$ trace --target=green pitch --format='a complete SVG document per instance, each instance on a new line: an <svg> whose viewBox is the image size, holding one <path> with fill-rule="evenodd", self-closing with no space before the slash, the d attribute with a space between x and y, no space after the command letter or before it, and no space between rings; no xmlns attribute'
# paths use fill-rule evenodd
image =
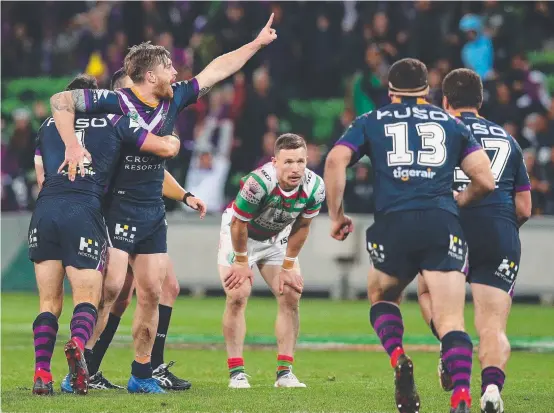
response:
<svg viewBox="0 0 554 413"><path fill-rule="evenodd" d="M38 297L28 294L2 294L2 391L1 410L5 412L73 412L87 413L114 412L328 412L396 412L393 395L393 375L383 350L376 351L374 334L368 323L368 306L366 302L333 302L320 300L302 301L301 306L301 347L296 354L295 373L308 385L307 389L273 389L276 352L271 346L275 311L274 300L252 299L247 314L249 348L245 353L246 366L253 388L248 390L227 390L226 356L221 345L220 319L223 308L223 299L200 299L180 298L175 306L169 333L166 361L175 360L174 373L193 381L193 390L157 396L129 395L125 391L115 392L92 391L85 397L59 394L59 384L67 369L62 347L67 338L71 313L71 298L67 296L53 362L56 397L40 398L31 395L34 357L31 325L38 309ZM509 365L504 397L508 413L552 413L554 403L554 307L514 306L508 330L513 345L523 348L534 347L544 353L514 352ZM422 401L422 412L448 412L448 395L440 390L436 373L437 356L436 342L421 319L417 305L407 303L402 306L409 352L415 364L416 380ZM114 342L101 367L105 376L118 384L127 384L133 353L130 343L131 315L130 310L124 318ZM473 381L474 412L478 411L480 376L478 362L475 358ZM469 333L475 338L472 326L473 314L469 306L466 315Z"/></svg>

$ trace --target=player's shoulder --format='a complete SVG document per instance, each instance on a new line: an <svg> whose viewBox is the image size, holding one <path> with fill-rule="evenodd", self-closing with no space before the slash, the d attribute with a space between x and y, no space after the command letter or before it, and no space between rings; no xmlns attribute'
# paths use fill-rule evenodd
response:
<svg viewBox="0 0 554 413"><path fill-rule="evenodd" d="M307 168L306 167L304 176L302 180L302 185L310 192L316 187L320 185L323 185L323 179L317 174L313 171Z"/></svg>
<svg viewBox="0 0 554 413"><path fill-rule="evenodd" d="M276 187L277 183L277 174L274 165L270 162L267 163L262 165L250 173L249 175L254 177L257 181L261 183L267 193L269 193Z"/></svg>
<svg viewBox="0 0 554 413"><path fill-rule="evenodd" d="M325 186L323 178L310 169L306 168L302 183L308 196L315 199L317 203L322 202L325 197Z"/></svg>
<svg viewBox="0 0 554 413"><path fill-rule="evenodd" d="M174 92L180 89L191 89L197 91L198 91L198 82L195 77L190 79L176 82L175 82L171 84L171 86Z"/></svg>

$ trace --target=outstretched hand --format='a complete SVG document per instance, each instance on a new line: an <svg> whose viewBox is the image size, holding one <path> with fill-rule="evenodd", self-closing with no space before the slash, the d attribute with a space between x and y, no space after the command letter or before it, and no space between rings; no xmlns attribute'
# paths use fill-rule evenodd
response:
<svg viewBox="0 0 554 413"><path fill-rule="evenodd" d="M276 30L271 27L274 17L274 13L272 13L268 21L255 40L263 47L268 45L272 42L277 38Z"/></svg>

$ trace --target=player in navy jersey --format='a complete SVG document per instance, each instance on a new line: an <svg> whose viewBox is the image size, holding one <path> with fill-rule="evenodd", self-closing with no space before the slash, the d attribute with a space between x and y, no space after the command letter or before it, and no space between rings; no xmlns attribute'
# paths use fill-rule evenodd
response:
<svg viewBox="0 0 554 413"><path fill-rule="evenodd" d="M98 313L98 321L91 337L85 348L85 357L90 375L90 388L104 390L122 388L110 382L99 370L103 358L115 334L122 316L131 300L135 287L132 267L127 267L127 274L110 271L113 267L109 267L104 281L103 294ZM159 306L159 318L156 335L152 352L152 360L153 376L163 389L178 390L186 390L191 387L191 383L174 375L168 368L174 362L164 363L164 347L173 305L179 293L180 288L171 261L168 267L167 275L163 282ZM164 170L163 195L168 198L182 202L200 212L200 217L203 218L206 212L205 204L200 200L184 190L169 172ZM134 84L121 68L113 74L111 85L112 90L130 87ZM125 245L121 246L116 239L112 239L115 248L125 250ZM124 149L123 156L127 156ZM119 166L125 167L124 163Z"/></svg>
<svg viewBox="0 0 554 413"><path fill-rule="evenodd" d="M458 217L458 205L464 206L483 197L494 189L494 181L487 156L465 125L439 108L427 103L423 98L428 93L427 70L424 64L415 59L401 59L390 68L388 79L392 103L357 118L338 141L326 159L325 182L328 192L329 215L332 221L331 235L341 241L353 230L352 220L344 214L342 206L346 169L365 155L370 158L375 175L375 222L366 232L367 248L373 265L368 275L368 296L371 303L370 321L391 359L391 365L395 369L396 405L401 413L419 412L420 404L413 377L413 363L404 352L402 341L404 328L399 305L403 289L421 272L430 290L436 326L442 338L443 357L454 377L454 389L451 399L451 412L467 413L471 405L470 380L472 357L472 341L464 331L464 315L466 255L467 248ZM470 178L469 186L455 200L451 191L455 168L459 165Z"/></svg>
<svg viewBox="0 0 554 413"><path fill-rule="evenodd" d="M61 312L63 300L63 279L66 272L72 287L73 299L75 306L71 323L71 338L64 347L70 370L71 385L76 392L86 394L88 390L88 372L84 360L83 349L91 334L97 319L97 309L102 290L102 272L106 254L107 240L101 205L105 189L113 173L123 145L133 145L141 150L166 157L175 156L179 149L179 140L171 136L160 138L139 127L132 125L129 118L112 115L79 115L75 120L76 135L80 144L94 154L96 160L84 163L85 175L74 182L67 180L68 169L57 170L64 157L64 146L52 118L48 118L39 129L35 154L35 162L41 188L29 228L29 257L34 263L40 302L40 312L33 324L36 360L33 394L53 394L50 364L58 328L57 320ZM96 80L84 75L78 77L68 86L68 90L84 87L96 88Z"/></svg>
<svg viewBox="0 0 554 413"><path fill-rule="evenodd" d="M171 133L178 113L217 83L238 71L259 50L277 37L275 30L271 28L273 14L256 39L243 47L214 59L201 73L192 80L174 83L176 71L173 67L170 54L165 48L147 43L132 47L124 61L124 70L134 83L133 88L116 91L97 91L83 90L57 94L51 98L52 112L61 136L66 146L66 157L64 164L69 164L70 180L75 177L78 165L83 175L82 161L91 155L76 145L73 126L74 112L106 112L126 115L139 125L155 133ZM134 244L132 264L137 289L137 306L133 326L135 353L128 389L133 392L159 392L159 388L141 385L141 380L152 378L151 354L158 317L158 306L162 282L166 275L168 263L166 237L165 213L162 199L163 163L151 158L147 159L139 156L125 158L127 174L119 174L119 181L113 188L111 210L106 217L108 222L115 222L115 227L108 226L112 236L117 236L122 243ZM118 266L122 275L126 271L128 256L123 250L113 256L108 265ZM136 186L145 189L135 196L129 195L137 179L151 184ZM147 202L150 208L147 214L143 209ZM142 243L137 239L139 230L142 234ZM149 178L143 180L140 176L146 174ZM133 225L134 221L143 225ZM133 234L135 228L138 234Z"/></svg>
<svg viewBox="0 0 554 413"><path fill-rule="evenodd" d="M475 324L479 339L479 356L482 372L481 411L488 413L500 413L504 411L503 404L500 394L504 385L505 375L504 371L510 354L510 347L505 331L520 261L521 249L519 237L519 228L530 217L531 211L530 183L520 146L503 128L481 117L478 112L483 100L483 89L481 80L476 73L468 69L457 69L447 75L443 84L443 106L451 114L459 119L471 130L490 158L491 167L496 183L495 191L480 201L460 210L460 219L469 249L469 265L468 280L471 286L475 309ZM420 277L418 286L419 300L426 321L433 327L431 301L425 282ZM459 168L454 174L454 189L458 194L466 189L468 178ZM451 373L441 362L441 382L446 391L451 387Z"/></svg>

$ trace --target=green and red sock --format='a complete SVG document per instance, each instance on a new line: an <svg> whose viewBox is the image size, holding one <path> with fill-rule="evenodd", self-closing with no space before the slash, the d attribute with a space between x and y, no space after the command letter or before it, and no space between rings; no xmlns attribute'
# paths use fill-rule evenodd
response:
<svg viewBox="0 0 554 413"><path fill-rule="evenodd" d="M277 377L280 377L286 374L291 371L293 362L293 357L291 356L283 355L279 354L277 358Z"/></svg>
<svg viewBox="0 0 554 413"><path fill-rule="evenodd" d="M235 376L237 374L246 372L245 371L244 364L244 360L241 356L236 358L228 358L227 362L230 376L231 377Z"/></svg>

